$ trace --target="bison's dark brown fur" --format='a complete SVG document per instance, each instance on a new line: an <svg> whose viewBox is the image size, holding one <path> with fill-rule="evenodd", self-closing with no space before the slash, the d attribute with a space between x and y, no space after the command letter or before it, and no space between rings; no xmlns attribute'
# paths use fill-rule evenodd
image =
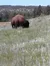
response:
<svg viewBox="0 0 50 66"><path fill-rule="evenodd" d="M16 16L12 18L11 23L12 27L18 28L16 27L22 26L24 28L25 27L29 27L29 22L26 20L25 19L23 15L18 15L20 14L16 15Z"/></svg>

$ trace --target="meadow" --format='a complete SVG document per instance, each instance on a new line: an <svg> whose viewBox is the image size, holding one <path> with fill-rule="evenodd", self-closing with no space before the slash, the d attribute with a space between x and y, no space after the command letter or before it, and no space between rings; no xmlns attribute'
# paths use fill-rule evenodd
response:
<svg viewBox="0 0 50 66"><path fill-rule="evenodd" d="M11 29L13 28L9 29L8 30L9 26L7 29L3 29L5 28L4 26L2 30L0 30L0 66L50 66L50 15L48 16L42 16L30 19L29 18L30 27L28 28L24 28L24 29L20 27L16 29Z"/></svg>

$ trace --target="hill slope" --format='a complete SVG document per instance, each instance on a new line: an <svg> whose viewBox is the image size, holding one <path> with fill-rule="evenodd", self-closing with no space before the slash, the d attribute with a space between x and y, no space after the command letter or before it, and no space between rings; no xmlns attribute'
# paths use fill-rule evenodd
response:
<svg viewBox="0 0 50 66"><path fill-rule="evenodd" d="M23 29L21 28L15 29L5 30L1 30L0 33L0 66L4 66L2 65L7 66L50 66L50 15L48 16L43 16L31 19L29 19L30 25L30 27L28 28Z"/></svg>

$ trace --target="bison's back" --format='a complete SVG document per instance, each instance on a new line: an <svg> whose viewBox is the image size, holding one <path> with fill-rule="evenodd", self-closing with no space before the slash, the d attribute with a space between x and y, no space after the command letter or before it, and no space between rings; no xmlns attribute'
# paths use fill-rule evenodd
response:
<svg viewBox="0 0 50 66"><path fill-rule="evenodd" d="M22 15L15 15L17 16L13 17L13 22L15 20L17 22L23 22L24 20L24 16Z"/></svg>

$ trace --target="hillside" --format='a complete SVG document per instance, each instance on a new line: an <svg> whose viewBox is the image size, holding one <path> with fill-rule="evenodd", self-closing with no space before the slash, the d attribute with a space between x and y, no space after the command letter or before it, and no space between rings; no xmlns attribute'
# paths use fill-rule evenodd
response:
<svg viewBox="0 0 50 66"><path fill-rule="evenodd" d="M4 29L0 30L0 66L50 66L50 15L48 16L42 16L35 18L29 19L30 25L30 27L28 28L23 28L25 29L21 28L13 29L12 28L8 30L8 27L5 31Z"/></svg>

